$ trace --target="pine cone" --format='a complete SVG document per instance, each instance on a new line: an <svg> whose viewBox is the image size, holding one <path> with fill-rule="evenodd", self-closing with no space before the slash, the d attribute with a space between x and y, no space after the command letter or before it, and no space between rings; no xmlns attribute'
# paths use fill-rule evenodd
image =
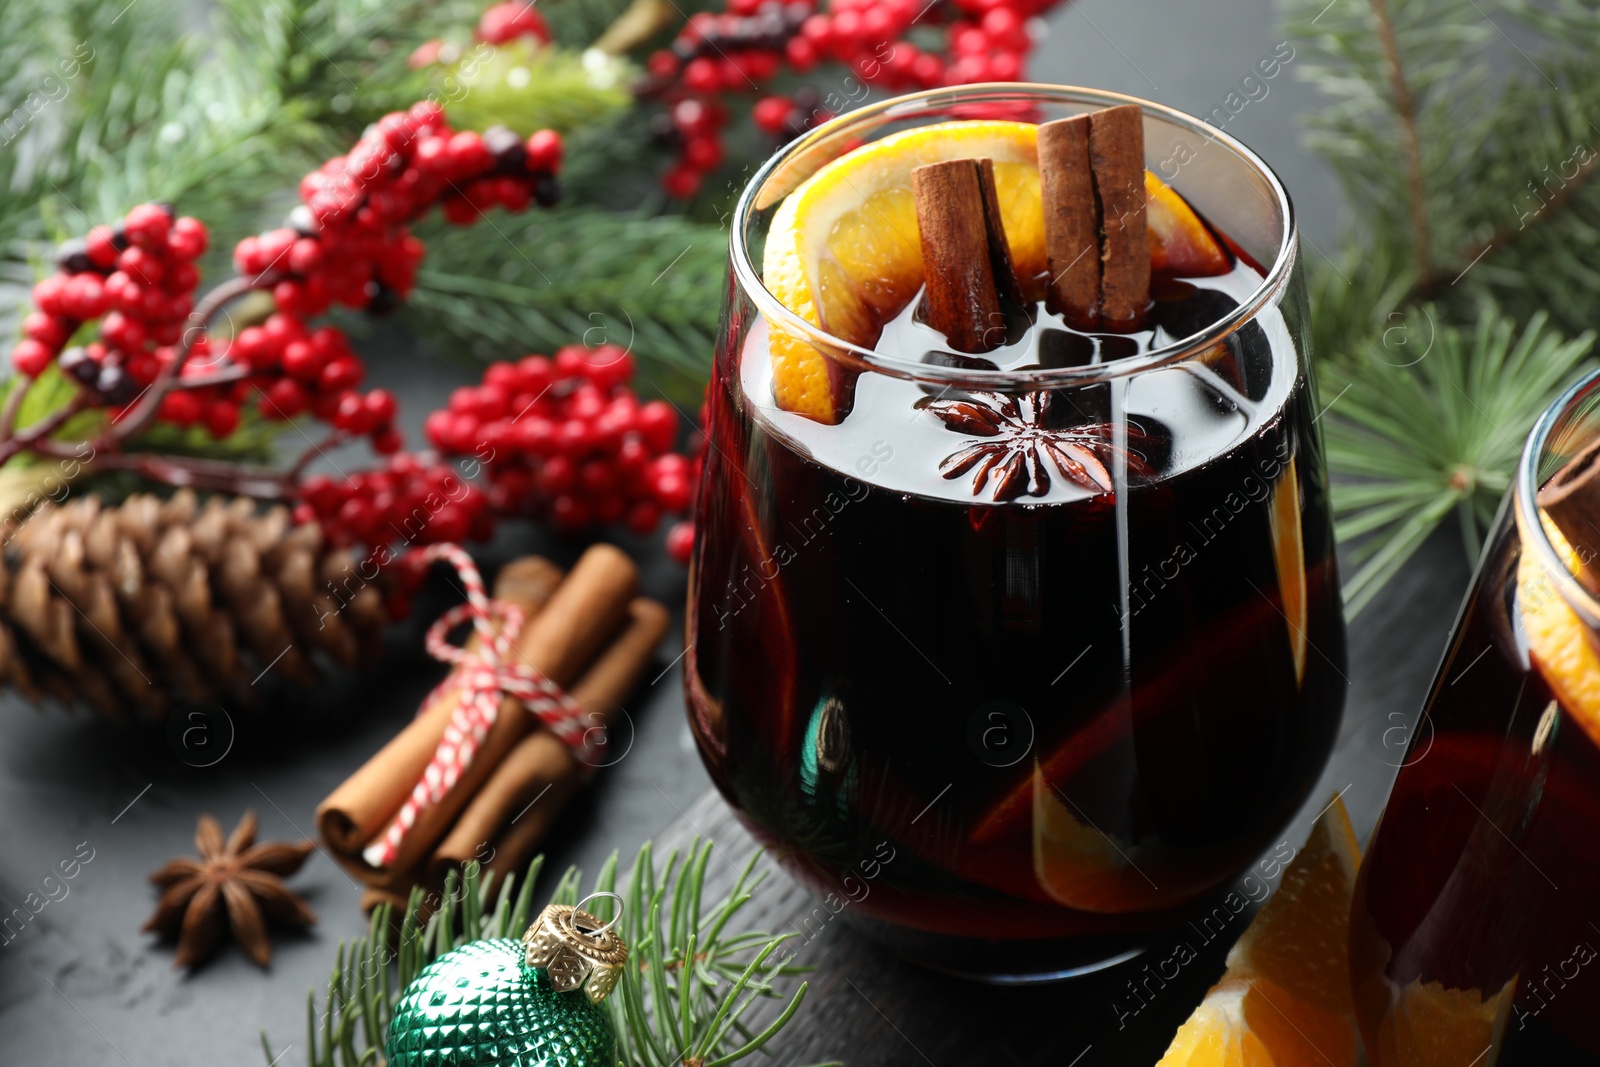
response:
<svg viewBox="0 0 1600 1067"><path fill-rule="evenodd" d="M191 490L181 490L167 500L137 494L114 508L89 495L62 506L46 504L29 517L6 545L0 573L0 684L14 685L36 702L45 695L67 704L86 702L118 718L131 712L158 722L169 708L188 701L255 703L263 690L255 682L268 672L309 688L319 677L313 660L319 651L344 666L376 658L386 618L384 576L364 578L353 555L326 545L318 524L295 525L281 505L264 511L250 498L211 497L202 504Z"/></svg>

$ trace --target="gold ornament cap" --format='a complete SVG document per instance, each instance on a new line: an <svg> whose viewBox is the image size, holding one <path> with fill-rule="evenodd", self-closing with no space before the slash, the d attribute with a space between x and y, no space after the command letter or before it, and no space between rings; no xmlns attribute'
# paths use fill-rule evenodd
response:
<svg viewBox="0 0 1600 1067"><path fill-rule="evenodd" d="M545 969L554 990L564 992L582 989L591 1002L598 1003L612 992L620 978L628 956L628 948L613 929L620 918L623 902L618 893L593 893L574 906L555 904L547 905L522 938L527 966ZM594 897L611 897L616 901L615 916L606 923L581 907Z"/></svg>

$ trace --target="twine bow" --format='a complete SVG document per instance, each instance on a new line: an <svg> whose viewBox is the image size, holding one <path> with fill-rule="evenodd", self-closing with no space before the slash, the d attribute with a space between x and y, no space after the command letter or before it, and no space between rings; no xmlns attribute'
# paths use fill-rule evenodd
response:
<svg viewBox="0 0 1600 1067"><path fill-rule="evenodd" d="M590 732L580 724L581 708L566 691L527 663L514 661L513 645L527 618L519 605L488 598L479 572L469 555L454 543L430 545L423 553L428 563L443 559L456 569L469 599L438 618L426 634L426 648L432 656L457 668L427 697L424 707L458 690L459 700L439 744L422 775L383 835L363 850L363 858L374 867L388 867L395 859L404 836L426 810L438 802L456 783L473 760L498 716L503 697L513 696L582 757L590 743ZM449 631L470 620L480 640L474 650L449 642Z"/></svg>

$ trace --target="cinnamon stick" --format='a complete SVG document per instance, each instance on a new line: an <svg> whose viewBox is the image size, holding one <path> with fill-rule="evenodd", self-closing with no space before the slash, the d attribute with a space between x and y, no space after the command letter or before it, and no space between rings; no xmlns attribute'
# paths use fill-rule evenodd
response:
<svg viewBox="0 0 1600 1067"><path fill-rule="evenodd" d="M638 570L629 555L612 545L596 544L587 549L547 604L546 609L528 623L518 644L522 660L564 687L570 687L599 652L607 646L628 617L630 605L638 590Z"/></svg>
<svg viewBox="0 0 1600 1067"><path fill-rule="evenodd" d="M389 904L396 919L402 919L409 902L409 890L405 894L395 890L368 886L362 889L359 906L364 914L370 914L384 904ZM419 916L419 921L426 923L424 918Z"/></svg>
<svg viewBox="0 0 1600 1067"><path fill-rule="evenodd" d="M319 836L336 855L355 859L363 848L393 817L434 753L457 704L453 693L427 708L322 802L314 816ZM563 572L551 562L539 557L529 557L507 564L496 578L494 596L516 602L530 615L537 616L562 581ZM467 647L477 647L475 635Z"/></svg>
<svg viewBox="0 0 1600 1067"><path fill-rule="evenodd" d="M1151 274L1144 180L1144 150L1142 112L1136 105L1123 105L1040 125L1038 132L1038 156L1050 277L1047 289L1047 304L1076 329L1126 331L1142 328L1148 307Z"/></svg>
<svg viewBox="0 0 1600 1067"><path fill-rule="evenodd" d="M446 870L489 853L488 867L495 872L520 871L582 780L584 769L570 748L551 733L542 729L523 739L474 797L433 855L431 865L434 881L441 881ZM583 725L607 738L626 697L635 688L671 622L667 609L656 601L638 597L629 606L629 618L619 635L569 691L583 709ZM592 766L605 766L624 755L600 749L588 757Z"/></svg>
<svg viewBox="0 0 1600 1067"><path fill-rule="evenodd" d="M1119 331L1135 330L1142 324L1148 303L1151 274L1144 181L1144 145L1142 111L1137 105L1123 105L1090 113L1089 141L1090 157L1101 214L1102 242L1101 293L1101 319L1104 327Z"/></svg>
<svg viewBox="0 0 1600 1067"><path fill-rule="evenodd" d="M1600 592L1600 583L1595 574L1596 560L1600 558L1600 441L1595 441L1563 465L1537 494L1536 501L1578 553L1581 566L1579 578L1591 591Z"/></svg>
<svg viewBox="0 0 1600 1067"><path fill-rule="evenodd" d="M596 545L588 550L548 600L543 610L526 624L513 646L512 657L529 665L562 686L570 686L622 625L637 587L637 569L627 555L611 545ZM513 698L507 697L485 740L452 789L420 815L406 833L391 867L402 870L415 866L428 855L498 764L533 727L532 716ZM370 768L383 754L356 773L382 799L397 798L361 846L381 837L434 752L422 751L420 766L386 759L378 768ZM358 850L343 847L353 834L345 834L338 840L326 837L336 856L367 882L381 881L383 872L370 865ZM336 824L334 800L342 793L359 801L367 820L357 823L363 831L371 824L371 814L379 808L360 793L342 786L319 810L318 825ZM442 715L434 742L435 748L454 707L454 695L448 695L424 716Z"/></svg>
<svg viewBox="0 0 1600 1067"><path fill-rule="evenodd" d="M1078 330L1091 331L1099 328L1101 271L1099 212L1090 157L1090 117L1086 114L1041 124L1036 135L1049 280L1046 290L1047 308L1062 315L1067 324Z"/></svg>
<svg viewBox="0 0 1600 1067"><path fill-rule="evenodd" d="M952 348L965 353L988 352L1006 342L1011 321L1022 311L1021 290L1007 244L994 183L991 159L955 159L918 167L912 173L925 270L924 321L944 334Z"/></svg>
<svg viewBox="0 0 1600 1067"><path fill-rule="evenodd" d="M569 746L549 730L539 730L523 738L469 803L453 827L432 854L426 866L431 884L441 884L447 871L476 858L498 872L519 867L528 857L502 858L506 833L532 834L530 845L537 845L581 783L581 767Z"/></svg>

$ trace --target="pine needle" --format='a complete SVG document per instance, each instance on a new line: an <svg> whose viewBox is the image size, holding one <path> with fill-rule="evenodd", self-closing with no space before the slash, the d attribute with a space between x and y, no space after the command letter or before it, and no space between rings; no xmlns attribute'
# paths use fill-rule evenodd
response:
<svg viewBox="0 0 1600 1067"><path fill-rule="evenodd" d="M619 934L630 947L629 963L615 992L605 1001L617 1035L619 1063L634 1067L681 1067L682 1063L730 1064L765 1049L799 1009L808 988L802 982L790 996L780 988L800 971L780 949L791 936L752 931L726 937L724 924L752 899L744 889L758 853L726 897L702 906L704 882L713 843L696 838L682 864L677 849L659 866L647 841L627 878ZM414 889L394 943L389 940L394 918L387 904L373 913L367 936L340 946L321 1006L313 989L308 998L308 1063L314 1067L362 1067L382 1060L382 1041L402 991L425 966L444 952L479 938L520 938L532 917L530 890L543 864L537 856L522 879L508 874L496 889L498 904L486 909L490 889L475 862L449 874L438 910L423 927L414 920L424 902L422 889ZM760 1033L751 1034L732 1024L753 1004L766 999L782 1003L781 1010ZM581 872L570 867L551 893L550 902L574 904L580 894ZM614 891L618 879L614 852L593 884L595 891ZM602 919L611 917L610 900L600 900L594 910ZM271 1060L270 1043L262 1033L263 1052ZM506 907L515 894L516 908Z"/></svg>
<svg viewBox="0 0 1600 1067"><path fill-rule="evenodd" d="M1568 340L1547 327L1547 317L1539 313L1519 332L1510 319L1486 307L1472 332L1441 323L1437 308L1425 304L1410 312L1405 345L1371 338L1356 348L1349 360L1323 364L1323 390L1338 395L1323 418L1330 465L1342 474L1332 485L1337 537L1342 543L1355 542L1349 555L1359 566L1343 583L1348 615L1356 615L1452 511L1460 516L1464 548L1475 558L1485 525L1505 491L1527 432L1557 391L1572 380L1594 344L1592 331Z"/></svg>
<svg viewBox="0 0 1600 1067"><path fill-rule="evenodd" d="M630 348L639 362L639 383L676 401L687 410L697 410L712 359L728 242L722 229L670 216L654 217L584 208L560 208L511 217L496 211L469 230L431 221L419 231L429 250L407 306L410 322L420 331L462 346L477 359L513 357L536 351L549 352L565 344L613 342ZM501 253L486 255L486 247L500 247Z"/></svg>
<svg viewBox="0 0 1600 1067"><path fill-rule="evenodd" d="M1592 344L1588 328L1600 303L1600 162L1589 117L1600 110L1600 72L1590 55L1600 22L1593 5L1575 0L1520 0L1490 5L1474 0L1366 0L1329 6L1322 0L1286 0L1286 23L1297 50L1296 72L1321 90L1329 105L1312 116L1308 142L1332 167L1356 216L1337 264L1311 268L1312 336L1324 393L1335 398L1326 420L1337 534L1355 571L1344 581L1348 614L1361 611L1431 533L1454 516L1466 553L1475 558L1533 420L1575 374ZM1508 48L1493 14L1522 20L1520 44L1497 66L1495 50Z"/></svg>

